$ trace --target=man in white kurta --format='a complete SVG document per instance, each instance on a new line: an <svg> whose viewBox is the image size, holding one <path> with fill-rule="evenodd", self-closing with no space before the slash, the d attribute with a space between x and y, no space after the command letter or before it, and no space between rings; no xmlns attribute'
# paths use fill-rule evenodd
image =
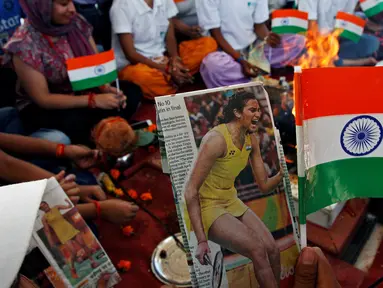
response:
<svg viewBox="0 0 383 288"><path fill-rule="evenodd" d="M340 11L352 14L354 13L358 0L299 0L299 9L309 13L310 27L312 29L316 29L313 27L318 27L321 33L327 33L333 31L335 24L337 13ZM338 54L339 58L335 63L336 66L364 66L373 65L377 63L376 59L373 57L379 48L379 42L377 38L371 35L363 34L359 42L355 43L350 40L342 38L339 39L340 43L340 49Z"/></svg>

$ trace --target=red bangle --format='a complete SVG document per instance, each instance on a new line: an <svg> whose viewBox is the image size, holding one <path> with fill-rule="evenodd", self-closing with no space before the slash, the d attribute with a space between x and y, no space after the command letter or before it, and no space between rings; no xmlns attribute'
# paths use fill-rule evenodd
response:
<svg viewBox="0 0 383 288"><path fill-rule="evenodd" d="M95 107L96 109L95 93L91 92L88 95L88 108L94 109Z"/></svg>
<svg viewBox="0 0 383 288"><path fill-rule="evenodd" d="M101 207L99 202L97 201L93 201L94 204L96 208L96 214L97 220L100 220L101 218Z"/></svg>
<svg viewBox="0 0 383 288"><path fill-rule="evenodd" d="M58 158L62 158L64 155L65 145L63 144L58 144L56 148L56 157Z"/></svg>

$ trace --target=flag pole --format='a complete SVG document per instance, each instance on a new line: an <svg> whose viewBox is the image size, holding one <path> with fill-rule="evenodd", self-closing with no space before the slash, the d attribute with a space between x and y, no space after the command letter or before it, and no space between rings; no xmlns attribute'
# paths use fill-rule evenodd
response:
<svg viewBox="0 0 383 288"><path fill-rule="evenodd" d="M117 96L119 94L120 90L119 80L120 79L116 78L116 82ZM120 107L119 105L118 111L120 111ZM120 103L121 105L121 102Z"/></svg>
<svg viewBox="0 0 383 288"><path fill-rule="evenodd" d="M304 154L304 147L303 120L301 90L301 80L302 70L300 66L294 66L294 92L295 100L296 122L297 153L297 159L298 181L298 194L300 229L301 249L307 247L306 215L305 211L304 194L305 173Z"/></svg>

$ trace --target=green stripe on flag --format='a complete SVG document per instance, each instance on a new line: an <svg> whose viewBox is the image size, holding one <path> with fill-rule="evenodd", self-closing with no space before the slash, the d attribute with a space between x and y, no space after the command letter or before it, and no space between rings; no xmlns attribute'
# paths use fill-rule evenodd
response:
<svg viewBox="0 0 383 288"><path fill-rule="evenodd" d="M117 79L117 70L115 70L107 74L100 76L86 79L78 81L71 82L72 86L73 91L79 91L88 89L101 86L105 84L110 83Z"/></svg>
<svg viewBox="0 0 383 288"><path fill-rule="evenodd" d="M358 43L360 39L361 35L356 34L347 30L344 30L341 34L340 36L348 39L356 43Z"/></svg>
<svg viewBox="0 0 383 288"><path fill-rule="evenodd" d="M378 14L383 11L383 2L381 2L377 5L376 5L373 7L369 9L368 9L365 11L364 12L367 17L371 17L376 15L377 14Z"/></svg>
<svg viewBox="0 0 383 288"><path fill-rule="evenodd" d="M276 27L273 27L271 31L277 34L299 34L304 33L308 30L306 29L301 27L295 26L280 26Z"/></svg>
<svg viewBox="0 0 383 288"><path fill-rule="evenodd" d="M304 195L306 178L304 177L298 177L298 192L299 216L299 220L300 224L306 224L306 217L304 200L305 199Z"/></svg>
<svg viewBox="0 0 383 288"><path fill-rule="evenodd" d="M307 176L305 186L304 196L302 200L305 206L305 214L307 215L335 203L349 200L355 198L383 198L383 186L382 177L383 157L376 157L366 158L354 158L343 160L334 161L318 165L309 169L306 173Z"/></svg>

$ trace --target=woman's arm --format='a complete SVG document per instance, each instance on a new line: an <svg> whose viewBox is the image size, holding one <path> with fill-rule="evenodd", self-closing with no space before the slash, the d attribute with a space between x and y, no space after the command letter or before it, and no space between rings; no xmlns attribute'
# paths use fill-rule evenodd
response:
<svg viewBox="0 0 383 288"><path fill-rule="evenodd" d="M27 162L13 157L7 154L0 150L0 178L10 183L18 183L50 178L52 175L51 173L39 167Z"/></svg>
<svg viewBox="0 0 383 288"><path fill-rule="evenodd" d="M199 190L217 159L224 156L226 152L226 143L222 135L217 132L212 131L205 135L201 144L196 162L186 187L185 198L190 219L198 242L207 241L202 222L201 211L199 199Z"/></svg>
<svg viewBox="0 0 383 288"><path fill-rule="evenodd" d="M250 161L255 179L261 192L263 193L267 193L275 189L281 181L283 177L282 171L273 177L269 178L265 170L265 169L258 141L255 134L251 134L252 147L252 151Z"/></svg>
<svg viewBox="0 0 383 288"><path fill-rule="evenodd" d="M157 63L137 52L134 46L134 42L133 37L131 33L123 33L118 35L121 46L122 49L126 58L128 59L130 63L135 64L141 63L146 65L152 68L160 70L164 72L165 72L166 68L166 65Z"/></svg>
<svg viewBox="0 0 383 288"><path fill-rule="evenodd" d="M48 84L46 78L41 73L22 61L18 56L13 56L13 62L14 68L21 82L21 84L27 93L38 106L47 109L62 109L81 108L88 107L89 103L88 104L89 95L74 96L67 94L53 94L49 92ZM97 94L95 97L96 108L107 109L114 109L120 107L120 97L125 98L125 96L116 97L112 92L108 94Z"/></svg>
<svg viewBox="0 0 383 288"><path fill-rule="evenodd" d="M88 96L74 96L62 94L52 94L49 92L48 85L46 79L43 74L34 69L30 66L26 64L17 56L13 56L13 62L14 68L20 80L23 87L27 93L40 107L48 109L64 109L86 107L88 106Z"/></svg>

